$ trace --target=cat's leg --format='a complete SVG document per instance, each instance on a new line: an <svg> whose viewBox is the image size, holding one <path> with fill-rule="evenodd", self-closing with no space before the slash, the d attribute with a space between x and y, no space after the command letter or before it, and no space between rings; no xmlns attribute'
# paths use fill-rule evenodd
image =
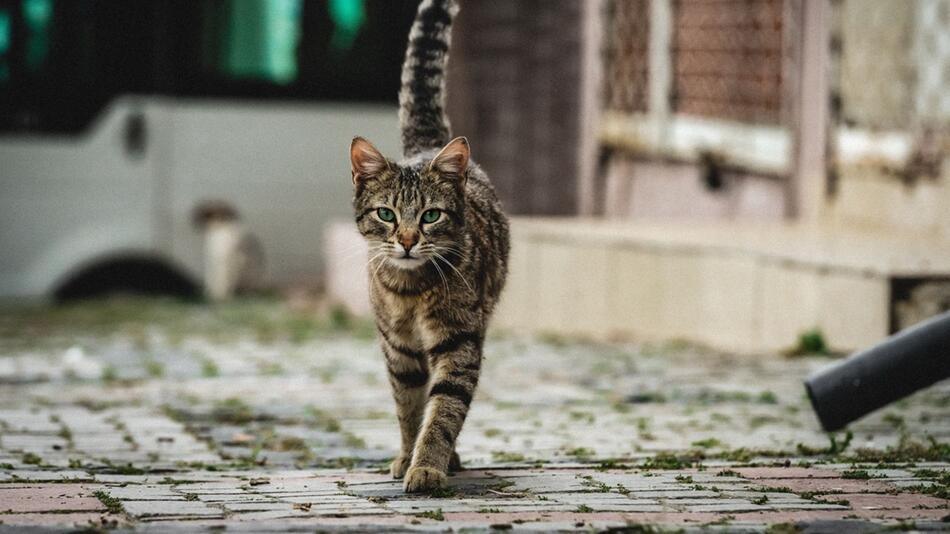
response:
<svg viewBox="0 0 950 534"><path fill-rule="evenodd" d="M403 478L411 462L414 447L423 417L429 376L427 363L421 353L402 347L394 347L385 339L382 344L396 408L401 434L401 445L400 452L391 464L390 470L393 478Z"/></svg>
<svg viewBox="0 0 950 534"><path fill-rule="evenodd" d="M411 466L407 472L404 487L407 492L427 491L443 485L454 453L455 441L461 430L477 385L480 370L482 337L480 333L469 333L463 332L451 335L429 351L432 380L422 428L416 443Z"/></svg>

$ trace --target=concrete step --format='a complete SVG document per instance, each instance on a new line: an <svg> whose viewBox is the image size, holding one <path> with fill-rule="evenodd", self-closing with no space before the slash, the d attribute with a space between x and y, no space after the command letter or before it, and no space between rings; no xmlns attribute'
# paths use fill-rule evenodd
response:
<svg viewBox="0 0 950 534"><path fill-rule="evenodd" d="M492 324L499 329L603 338L628 338L647 341L683 340L741 353L784 350L795 346L801 334L818 328L832 349L847 351L870 345L898 329L939 310L948 303L930 302L950 294L950 240L933 236L821 228L787 224L714 224L704 223L650 224L598 220L517 218L512 221L512 248L509 282ZM360 238L349 222L330 226L328 285L330 295L361 315L367 313L365 254L345 255L339 251L356 249Z"/></svg>

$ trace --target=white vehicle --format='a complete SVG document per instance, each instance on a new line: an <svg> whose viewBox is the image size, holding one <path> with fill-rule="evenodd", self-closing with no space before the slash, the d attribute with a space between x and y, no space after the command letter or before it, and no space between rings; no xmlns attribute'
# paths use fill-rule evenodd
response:
<svg viewBox="0 0 950 534"><path fill-rule="evenodd" d="M399 153L395 98L401 61L416 2L241 0L179 2L161 1L27 0L0 4L0 296L84 296L112 290L197 292L202 274L202 238L190 222L194 207L205 200L221 200L234 206L266 251L266 282L279 285L308 280L321 272L321 232L327 220L350 217L351 188L347 152L353 134L371 137L386 152Z"/></svg>

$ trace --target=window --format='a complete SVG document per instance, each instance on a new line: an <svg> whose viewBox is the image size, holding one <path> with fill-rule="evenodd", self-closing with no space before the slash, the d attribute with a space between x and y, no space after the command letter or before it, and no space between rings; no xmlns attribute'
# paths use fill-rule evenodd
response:
<svg viewBox="0 0 950 534"><path fill-rule="evenodd" d="M122 94L153 94L188 97L216 97L262 99L292 99L318 101L396 102L401 68L408 32L417 7L417 0L0 0L0 131L77 132L85 128L109 101Z"/></svg>
<svg viewBox="0 0 950 534"><path fill-rule="evenodd" d="M606 95L600 135L604 144L642 157L687 162L704 161L712 155L739 169L771 176L786 176L791 168L792 139L786 114L792 103L784 100L788 90L784 74L797 68L793 50L796 4L790 0L672 0L668 2L649 2L642 0L608 0L605 24L605 75Z"/></svg>
<svg viewBox="0 0 950 534"><path fill-rule="evenodd" d="M606 81L605 86L606 108L613 111L628 112L645 112L648 108L649 47L650 19L649 4L648 0L611 0L607 5L606 35L605 44Z"/></svg>
<svg viewBox="0 0 950 534"><path fill-rule="evenodd" d="M731 120L752 124L778 124L781 117L782 76L783 0L720 0L681 0L674 3L673 16L672 68L673 108L678 113Z"/></svg>

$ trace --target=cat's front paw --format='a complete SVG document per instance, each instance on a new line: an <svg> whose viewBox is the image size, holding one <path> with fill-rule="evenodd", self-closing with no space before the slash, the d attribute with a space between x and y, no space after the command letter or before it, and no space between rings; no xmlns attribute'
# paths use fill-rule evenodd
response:
<svg viewBox="0 0 950 534"><path fill-rule="evenodd" d="M393 460L390 466L390 472L393 478L400 479L404 477L411 462L411 454L407 454L401 453Z"/></svg>
<svg viewBox="0 0 950 534"><path fill-rule="evenodd" d="M404 485L404 489L407 493L426 492L442 487L445 483L447 479L446 474L434 468L428 467L417 466L415 467L410 467L406 475Z"/></svg>

